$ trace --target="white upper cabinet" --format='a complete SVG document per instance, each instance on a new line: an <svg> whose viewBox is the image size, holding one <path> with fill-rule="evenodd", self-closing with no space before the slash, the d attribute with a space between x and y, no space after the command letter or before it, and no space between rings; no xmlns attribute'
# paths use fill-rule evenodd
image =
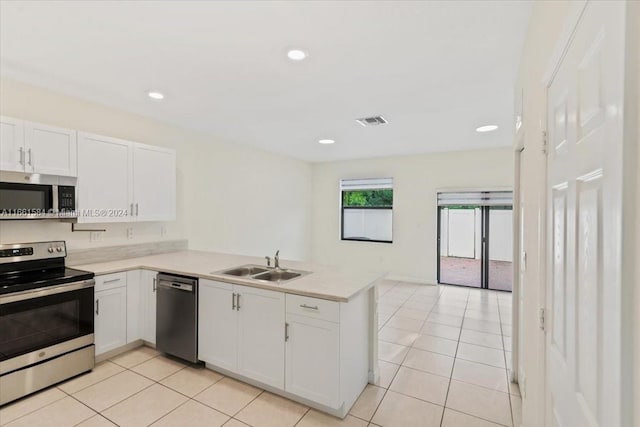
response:
<svg viewBox="0 0 640 427"><path fill-rule="evenodd" d="M73 177L77 176L77 132L73 130L61 128L30 122L26 122L25 127L25 171L30 172L51 175L66 176Z"/></svg>
<svg viewBox="0 0 640 427"><path fill-rule="evenodd" d="M3 116L0 120L0 170L73 177L77 176L77 132L73 130L14 119Z"/></svg>
<svg viewBox="0 0 640 427"><path fill-rule="evenodd" d="M176 157L175 150L137 143L133 144L133 161L134 205L136 220L141 221L166 221L175 220L176 216Z"/></svg>
<svg viewBox="0 0 640 427"><path fill-rule="evenodd" d="M167 221L174 220L176 216L176 154L175 150L152 146L114 138L80 132L79 136L78 151L78 206L81 211L77 222L90 223L149 221Z"/></svg>
<svg viewBox="0 0 640 427"><path fill-rule="evenodd" d="M79 133L78 156L78 205L79 211L78 222L82 223L101 222L129 222L134 220L132 201L132 169L133 163L131 142L119 139L84 133Z"/></svg>
<svg viewBox="0 0 640 427"><path fill-rule="evenodd" d="M24 121L2 116L0 119L0 170L7 171L11 171L24 172L25 168L24 135Z"/></svg>

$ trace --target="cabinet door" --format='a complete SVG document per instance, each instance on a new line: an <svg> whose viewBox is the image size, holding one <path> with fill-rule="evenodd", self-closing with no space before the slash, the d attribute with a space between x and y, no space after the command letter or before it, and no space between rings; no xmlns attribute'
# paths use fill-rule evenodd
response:
<svg viewBox="0 0 640 427"><path fill-rule="evenodd" d="M225 283L201 279L199 283L198 308L198 358L203 361L231 371L236 371L237 361L237 311L232 308L234 294L233 285Z"/></svg>
<svg viewBox="0 0 640 427"><path fill-rule="evenodd" d="M287 314L288 334L286 345L286 391L333 408L338 408L341 404L340 399L339 366L339 324L297 315Z"/></svg>
<svg viewBox="0 0 640 427"><path fill-rule="evenodd" d="M166 221L175 220L176 216L176 155L175 150L135 143L134 148L133 164L134 168L134 208L137 221Z"/></svg>
<svg viewBox="0 0 640 427"><path fill-rule="evenodd" d="M144 302L142 334L142 339L155 345L156 341L156 279L157 271L142 270L141 275L140 284L142 296Z"/></svg>
<svg viewBox="0 0 640 427"><path fill-rule="evenodd" d="M278 388L284 389L284 348L285 326L285 293L277 292L242 286L234 286L238 296L238 373L247 377Z"/></svg>
<svg viewBox="0 0 640 427"><path fill-rule="evenodd" d="M77 176L77 134L75 130L60 128L31 122L27 122L25 126L25 142L26 158L25 171L43 174L74 177Z"/></svg>
<svg viewBox="0 0 640 427"><path fill-rule="evenodd" d="M132 221L132 142L84 133L79 133L78 152L78 203L79 213L78 222L88 223L93 222L123 222Z"/></svg>
<svg viewBox="0 0 640 427"><path fill-rule="evenodd" d="M7 171L12 171L23 172L25 168L24 135L24 123L23 121L4 116L0 118L0 170Z"/></svg>
<svg viewBox="0 0 640 427"><path fill-rule="evenodd" d="M117 348L126 344L126 334L127 330L126 319L126 286L95 292L95 337L96 355Z"/></svg>
<svg viewBox="0 0 640 427"><path fill-rule="evenodd" d="M134 270L126 272L127 294L127 306L126 315L127 331L127 343L142 339L144 332L145 308L145 304L141 278L141 270Z"/></svg>

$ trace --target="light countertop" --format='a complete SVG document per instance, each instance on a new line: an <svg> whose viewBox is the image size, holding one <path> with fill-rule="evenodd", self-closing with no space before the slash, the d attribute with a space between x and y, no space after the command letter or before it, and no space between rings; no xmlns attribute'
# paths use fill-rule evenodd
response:
<svg viewBox="0 0 640 427"><path fill-rule="evenodd" d="M247 264L266 265L264 258L189 250L181 251L93 264L70 265L70 267L93 272L97 275L140 269L152 270L226 282L266 289L342 302L347 302L353 297L375 285L377 281L386 275L382 272L378 272L332 267L305 262L280 260L281 268L307 271L312 273L280 284L274 283L257 282L231 276L221 276L215 272Z"/></svg>

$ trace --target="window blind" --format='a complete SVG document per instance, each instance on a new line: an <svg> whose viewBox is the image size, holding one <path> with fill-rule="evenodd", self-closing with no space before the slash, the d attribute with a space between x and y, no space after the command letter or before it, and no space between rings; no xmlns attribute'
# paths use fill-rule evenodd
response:
<svg viewBox="0 0 640 427"><path fill-rule="evenodd" d="M341 190L345 191L358 190L385 189L393 189L393 178L376 178L374 179L345 179L341 180L340 184Z"/></svg>
<svg viewBox="0 0 640 427"><path fill-rule="evenodd" d="M437 196L438 206L466 205L485 206L511 206L513 202L513 191L487 191L485 192L439 192Z"/></svg>

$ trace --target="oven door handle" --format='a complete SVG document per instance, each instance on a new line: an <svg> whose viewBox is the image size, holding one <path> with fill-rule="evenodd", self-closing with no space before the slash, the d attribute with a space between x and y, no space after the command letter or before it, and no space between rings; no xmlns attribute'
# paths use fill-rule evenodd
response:
<svg viewBox="0 0 640 427"><path fill-rule="evenodd" d="M91 279L82 281L70 283L55 287L42 289L31 290L0 296L0 305L26 300L73 291L95 286L95 279Z"/></svg>

